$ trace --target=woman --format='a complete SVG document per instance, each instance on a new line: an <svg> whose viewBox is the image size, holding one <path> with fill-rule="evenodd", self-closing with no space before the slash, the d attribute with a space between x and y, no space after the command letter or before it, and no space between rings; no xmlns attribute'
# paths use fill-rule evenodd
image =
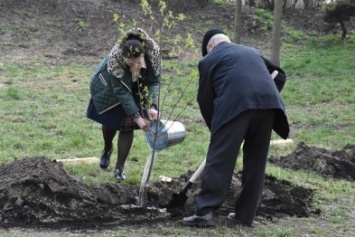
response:
<svg viewBox="0 0 355 237"><path fill-rule="evenodd" d="M91 79L90 88L91 98L87 112L87 117L101 124L104 143L104 147L100 159L100 168L105 169L110 165L110 159L113 149L112 142L118 130L119 132L117 146L118 151L116 164L114 175L119 182L125 179L124 167L126 159L132 146L135 129L148 130L148 125L145 119L157 119L158 115L158 95L160 83L160 74L161 66L160 49L156 42L148 36L146 32L139 28L134 28L125 33L121 41L118 45L114 46L109 55L105 57L96 69Z"/></svg>

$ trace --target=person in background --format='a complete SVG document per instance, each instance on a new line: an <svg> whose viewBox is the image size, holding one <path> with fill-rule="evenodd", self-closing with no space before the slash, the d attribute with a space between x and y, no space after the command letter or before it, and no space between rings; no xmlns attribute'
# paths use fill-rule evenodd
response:
<svg viewBox="0 0 355 237"><path fill-rule="evenodd" d="M240 148L243 142L243 157L242 186L235 204L235 212L229 214L228 218L241 225L252 226L255 214L260 203L263 190L267 157L271 136L273 130L285 140L289 134L289 126L284 105L280 96L280 92L285 84L286 78L284 71L266 58L254 48L234 43L220 29L211 29L205 33L202 43L202 53L203 57L198 64L199 76L199 85L197 99L201 113L210 131L210 141L206 158L206 165L202 175L201 189L196 198L196 212L191 216L183 218L182 224L190 226L213 226L213 211L222 205L230 186ZM270 74L275 70L279 71L274 81Z"/></svg>
<svg viewBox="0 0 355 237"><path fill-rule="evenodd" d="M124 166L132 145L135 129L141 129L145 132L148 128L147 119L157 119L158 115L158 98L160 83L161 61L159 45L141 28L133 28L124 34L119 44L115 45L107 56L98 65L91 79L90 86L91 99L90 99L87 111L87 117L101 124L102 124L102 134L104 142L104 147L100 159L100 168L107 169L110 163L110 157L113 151L113 140L118 130L119 132L117 146L117 162L114 171L114 175L119 182L127 178L124 172Z"/></svg>

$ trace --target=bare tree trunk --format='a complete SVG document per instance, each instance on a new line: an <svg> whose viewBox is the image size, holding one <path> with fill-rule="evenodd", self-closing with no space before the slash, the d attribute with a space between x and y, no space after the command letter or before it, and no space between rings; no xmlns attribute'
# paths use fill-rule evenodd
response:
<svg viewBox="0 0 355 237"><path fill-rule="evenodd" d="M274 14L274 18L272 36L272 44L271 55L271 59L275 64L279 66L280 64L280 58L281 38L281 28L282 22L283 4L284 0L275 0Z"/></svg>
<svg viewBox="0 0 355 237"><path fill-rule="evenodd" d="M241 15L242 9L242 0L236 0L235 3L235 22L234 37L235 43L239 44L241 43L242 25L242 19Z"/></svg>
<svg viewBox="0 0 355 237"><path fill-rule="evenodd" d="M342 31L342 40L345 40L347 34L347 30L344 22L342 21L339 22L339 23L341 27Z"/></svg>

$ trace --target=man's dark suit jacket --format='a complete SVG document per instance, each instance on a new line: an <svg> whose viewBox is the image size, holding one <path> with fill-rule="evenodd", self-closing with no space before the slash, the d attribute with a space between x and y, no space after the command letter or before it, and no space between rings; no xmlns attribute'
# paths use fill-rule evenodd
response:
<svg viewBox="0 0 355 237"><path fill-rule="evenodd" d="M222 126L230 121L244 111L254 109L273 109L277 110L273 130L281 137L285 139L289 136L289 126L283 102L280 96L280 92L285 84L286 76L283 70L264 57L260 52L253 48L247 46L225 42L219 44L200 61L198 67L200 75L197 99L203 117L212 134L213 134ZM270 74L277 69L279 73L274 81Z"/></svg>

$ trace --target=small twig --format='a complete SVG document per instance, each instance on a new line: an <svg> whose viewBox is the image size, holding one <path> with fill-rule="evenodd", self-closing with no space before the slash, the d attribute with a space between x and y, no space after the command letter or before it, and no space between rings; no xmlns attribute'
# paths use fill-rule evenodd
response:
<svg viewBox="0 0 355 237"><path fill-rule="evenodd" d="M187 83L186 87L185 87L177 101L175 105L171 111L167 118L167 120L170 120L171 117L177 107L177 106L183 97L186 91L190 84L191 84L192 80L190 80L189 83ZM187 107L188 102L185 107L183 109L178 115L178 116L174 118L177 119L177 117L181 115L181 114Z"/></svg>

